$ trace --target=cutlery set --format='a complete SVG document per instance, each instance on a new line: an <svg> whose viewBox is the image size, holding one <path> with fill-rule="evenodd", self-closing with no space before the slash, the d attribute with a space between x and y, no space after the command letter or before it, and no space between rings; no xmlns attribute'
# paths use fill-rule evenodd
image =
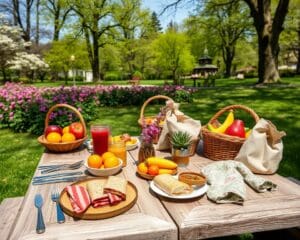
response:
<svg viewBox="0 0 300 240"><path fill-rule="evenodd" d="M60 173L48 174L55 172L65 170L72 170L79 169L83 164L83 160L70 164L46 165L42 165L37 168L41 170L41 174L45 174L47 175L36 176L33 178L32 183L34 185L38 185L50 183L68 182L72 181L76 181L84 177L84 172L80 171L64 172ZM40 234L45 232L45 225L42 212L43 200L41 194L36 194L34 201L34 205L38 210L37 218L36 233ZM51 200L56 203L57 221L59 223L65 223L65 217L59 203L59 199L60 193L58 189L54 189L56 190L52 190Z"/></svg>
<svg viewBox="0 0 300 240"><path fill-rule="evenodd" d="M65 170L75 170L80 168L83 164L83 160L70 164L47 165L42 165L37 168L42 171L41 172L42 176L35 176L32 181L33 186L34 185L38 185L50 183L55 183L64 182L75 181L79 180L84 176L84 172L80 171L64 172L60 173L48 174L55 172Z"/></svg>

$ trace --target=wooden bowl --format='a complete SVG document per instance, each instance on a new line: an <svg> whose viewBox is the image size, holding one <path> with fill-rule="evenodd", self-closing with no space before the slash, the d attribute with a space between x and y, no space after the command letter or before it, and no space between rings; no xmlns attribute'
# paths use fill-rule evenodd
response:
<svg viewBox="0 0 300 240"><path fill-rule="evenodd" d="M50 115L56 108L63 107L67 108L73 111L78 117L83 127L84 135L84 137L71 142L57 143L49 143L44 135L39 136L37 140L41 144L46 147L49 151L56 152L69 152L78 148L87 138L87 132L86 125L82 116L80 112L75 108L67 104L56 104L50 108L46 116L45 121L45 129L48 127L49 123Z"/></svg>
<svg viewBox="0 0 300 240"><path fill-rule="evenodd" d="M178 177L178 180L185 183L189 185L193 185L202 186L206 184L206 177L199 173L193 172L181 172Z"/></svg>

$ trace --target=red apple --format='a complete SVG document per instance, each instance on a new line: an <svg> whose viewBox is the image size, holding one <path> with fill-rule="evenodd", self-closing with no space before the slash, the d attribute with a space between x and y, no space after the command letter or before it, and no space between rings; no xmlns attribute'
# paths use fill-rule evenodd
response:
<svg viewBox="0 0 300 240"><path fill-rule="evenodd" d="M70 125L70 133L74 134L76 138L76 139L80 139L84 137L84 132L83 125L79 122L75 122L71 124Z"/></svg>
<svg viewBox="0 0 300 240"><path fill-rule="evenodd" d="M236 136L241 138L245 138L245 133L244 122L241 120L237 119L226 129L225 134L227 134L232 136Z"/></svg>
<svg viewBox="0 0 300 240"><path fill-rule="evenodd" d="M54 125L50 125L48 126L47 126L44 132L45 137L47 137L48 134L52 132L56 132L60 134L62 134L62 128L60 126Z"/></svg>

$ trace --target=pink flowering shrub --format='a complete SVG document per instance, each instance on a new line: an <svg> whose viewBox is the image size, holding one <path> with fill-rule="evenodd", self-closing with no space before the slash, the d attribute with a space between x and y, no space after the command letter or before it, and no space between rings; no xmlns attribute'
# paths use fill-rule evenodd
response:
<svg viewBox="0 0 300 240"><path fill-rule="evenodd" d="M117 106L142 105L145 100L152 96L160 94L169 96L176 101L192 101L191 90L181 87L176 86L156 87L143 87L139 86L133 87L103 86L59 87L51 87L39 88L32 86L24 86L21 84L11 83L7 83L0 88L0 124L9 127L18 132L30 132L36 134L42 134L44 127L44 123L46 115L50 107L59 103L65 103L76 107L81 113L86 122L93 120L97 114L97 110L99 106ZM50 123L65 126L71 122L78 120L73 112L63 108L59 108L50 115Z"/></svg>

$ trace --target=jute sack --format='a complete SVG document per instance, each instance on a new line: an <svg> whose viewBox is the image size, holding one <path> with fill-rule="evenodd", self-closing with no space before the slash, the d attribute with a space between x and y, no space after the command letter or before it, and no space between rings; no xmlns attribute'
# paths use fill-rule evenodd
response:
<svg viewBox="0 0 300 240"><path fill-rule="evenodd" d="M283 149L282 137L286 135L284 131L278 131L274 125L269 121L262 118L256 123L250 135L246 140L242 146L238 154L234 160L242 162L254 173L263 174L273 174L278 170L279 164L282 159Z"/></svg>

